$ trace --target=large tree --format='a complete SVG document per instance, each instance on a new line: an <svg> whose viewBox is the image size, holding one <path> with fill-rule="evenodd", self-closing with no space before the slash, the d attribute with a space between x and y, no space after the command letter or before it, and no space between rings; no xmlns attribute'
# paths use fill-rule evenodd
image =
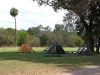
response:
<svg viewBox="0 0 100 75"><path fill-rule="evenodd" d="M17 46L17 42L16 39L17 41L16 36L16 29L17 31L16 24L16 17L18 14L18 10L16 8L12 7L10 10L10 14L13 18L14 16L15 22L15 40L14 38L15 42L15 46Z"/></svg>
<svg viewBox="0 0 100 75"><path fill-rule="evenodd" d="M71 11L77 15L79 17L80 23L83 27L81 29L85 30L86 34L84 35L88 35L87 38L87 42L92 52L93 51L94 53L94 43L93 34L92 34L94 29L95 21L97 17L97 15L100 16L98 14L100 9L99 9L100 7L99 8L100 2L100 0L34 0L32 1L37 1L37 2L40 6L44 4L44 5L48 5L52 7L54 7L52 8L56 11L60 9L63 9L67 11ZM95 12L95 10L98 10L98 11ZM96 5L98 6L95 6Z"/></svg>

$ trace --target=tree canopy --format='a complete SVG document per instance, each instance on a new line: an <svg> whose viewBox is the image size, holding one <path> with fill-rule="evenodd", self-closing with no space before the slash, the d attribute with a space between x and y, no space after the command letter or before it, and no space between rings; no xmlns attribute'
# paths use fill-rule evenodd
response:
<svg viewBox="0 0 100 75"><path fill-rule="evenodd" d="M99 27L100 29L100 23L99 25L100 19L99 20L100 16L100 0L32 0L34 1L38 1L36 2L40 5L38 6L44 5L48 5L52 7L55 11L63 9L65 10L73 13L77 16L78 16L77 19L77 26L76 26L79 32L84 32L85 30L85 34L87 38L86 41L88 45L89 45L91 50L94 51L94 39L93 35L94 37L94 32L96 32L97 30L97 34L99 33L98 28ZM69 19L65 19L66 21ZM97 36L96 34L95 36Z"/></svg>
<svg viewBox="0 0 100 75"><path fill-rule="evenodd" d="M13 7L10 9L10 14L12 17L16 17L18 14L19 13L17 9Z"/></svg>

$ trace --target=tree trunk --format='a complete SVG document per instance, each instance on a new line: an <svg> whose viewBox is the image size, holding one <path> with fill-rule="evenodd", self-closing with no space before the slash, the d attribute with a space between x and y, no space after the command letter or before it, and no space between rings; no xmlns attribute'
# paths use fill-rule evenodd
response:
<svg viewBox="0 0 100 75"><path fill-rule="evenodd" d="M15 47L17 47L17 41L16 30L17 30L16 27L16 17L14 17L15 19Z"/></svg>
<svg viewBox="0 0 100 75"><path fill-rule="evenodd" d="M98 44L96 46L96 53L99 53L100 41L100 35L98 38Z"/></svg>
<svg viewBox="0 0 100 75"><path fill-rule="evenodd" d="M90 51L93 52L94 52L94 40L92 36L92 32L91 29L89 29L86 31L87 41L88 49L92 50Z"/></svg>
<svg viewBox="0 0 100 75"><path fill-rule="evenodd" d="M89 24L85 22L87 21L84 20L84 16L80 16L80 19L83 24L86 31L86 35L87 39L86 38L88 47L87 48L91 49L92 52L94 52L94 40L92 34L93 36L92 32L93 26L93 17L91 16L92 17L88 20L90 21Z"/></svg>
<svg viewBox="0 0 100 75"><path fill-rule="evenodd" d="M89 40L89 45L92 53L93 51L94 53L94 39L91 37Z"/></svg>

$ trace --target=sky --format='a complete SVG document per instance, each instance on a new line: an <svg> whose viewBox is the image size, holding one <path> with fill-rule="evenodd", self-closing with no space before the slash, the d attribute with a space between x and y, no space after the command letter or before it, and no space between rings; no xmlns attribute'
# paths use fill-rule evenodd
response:
<svg viewBox="0 0 100 75"><path fill-rule="evenodd" d="M62 11L54 12L53 8L49 7L50 6L45 6L39 7L37 3L32 1L33 0L0 0L0 28L15 28L15 23L13 22L15 22L14 18L9 14L11 13L9 13L11 8L13 7L17 9L18 9L19 12L16 18L17 28L18 30L22 29L26 30L30 27L35 27L41 24L42 25L45 27L49 25L53 30L55 25L56 24L60 24L64 23L62 22L65 11Z"/></svg>

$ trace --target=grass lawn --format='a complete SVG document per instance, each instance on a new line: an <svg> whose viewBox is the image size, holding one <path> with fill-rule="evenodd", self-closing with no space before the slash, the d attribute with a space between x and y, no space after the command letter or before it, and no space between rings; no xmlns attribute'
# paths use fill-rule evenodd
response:
<svg viewBox="0 0 100 75"><path fill-rule="evenodd" d="M63 57L47 57L45 56L46 52L42 51L46 48L40 47L42 48L36 48L38 47L33 48L35 52L31 53L17 53L18 47L14 48L8 48L7 46L6 50L2 48L0 48L0 75L55 75L60 72L73 70L82 68L83 67L89 65L100 65L100 54L98 54L92 53L91 56L83 56L75 54L70 53L70 51L77 51L77 48L64 48L64 49L66 52L66 54L62 54L61 56Z"/></svg>

